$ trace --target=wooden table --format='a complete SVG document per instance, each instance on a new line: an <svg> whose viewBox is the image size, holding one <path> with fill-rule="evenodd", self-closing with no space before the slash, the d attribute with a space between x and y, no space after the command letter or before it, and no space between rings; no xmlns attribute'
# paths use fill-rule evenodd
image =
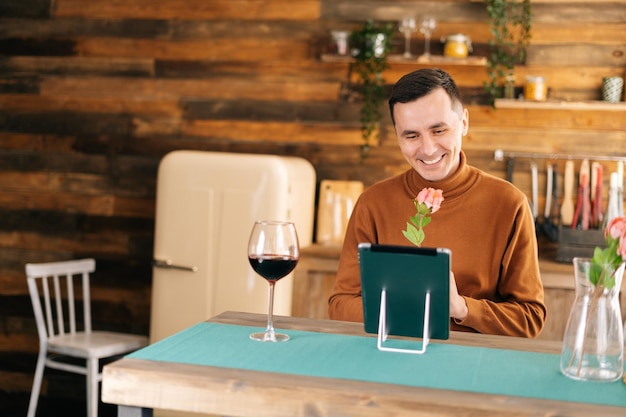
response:
<svg viewBox="0 0 626 417"><path fill-rule="evenodd" d="M314 416L378 416L382 415L409 416L450 416L469 415L492 416L625 416L626 408L506 396L410 387L388 384L292 375L270 372L264 372L126 358L105 366L103 373L102 400L106 403L119 404L119 416L150 416L152 408L235 416L281 417ZM561 343L557 342L453 332L451 338L444 343L552 353L560 353ZM364 335L362 324L288 317L275 317L276 328L354 335ZM216 323L265 327L266 316L256 314L227 312L210 319Z"/></svg>

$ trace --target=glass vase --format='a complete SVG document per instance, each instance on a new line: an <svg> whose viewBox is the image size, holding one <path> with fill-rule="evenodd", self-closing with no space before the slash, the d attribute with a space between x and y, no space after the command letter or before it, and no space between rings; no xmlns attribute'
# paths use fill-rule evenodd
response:
<svg viewBox="0 0 626 417"><path fill-rule="evenodd" d="M572 306L564 334L560 363L561 372L567 377L578 380L601 381L615 381L621 378L623 374L623 356L624 352L623 325L619 301L619 295L624 269L624 262L616 268L606 266L601 275L606 279L600 279L596 285L590 280L591 258L573 258L575 277L575 300Z"/></svg>

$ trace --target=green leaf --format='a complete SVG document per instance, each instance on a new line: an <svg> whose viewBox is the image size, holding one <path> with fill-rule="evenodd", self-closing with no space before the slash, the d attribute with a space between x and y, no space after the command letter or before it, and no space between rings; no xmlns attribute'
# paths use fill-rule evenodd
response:
<svg viewBox="0 0 626 417"><path fill-rule="evenodd" d="M590 266L589 275L589 279L594 286L600 281L602 274L603 268L601 264L597 264L593 262L592 262Z"/></svg>
<svg viewBox="0 0 626 417"><path fill-rule="evenodd" d="M410 217L409 219L412 224L417 227L421 227L420 226L421 215L420 217L417 213L416 215Z"/></svg>
<svg viewBox="0 0 626 417"><path fill-rule="evenodd" d="M421 230L419 230L414 226L407 222L407 230L402 231L403 235L412 243L417 246L420 246L424 239L424 232Z"/></svg>
<svg viewBox="0 0 626 417"><path fill-rule="evenodd" d="M607 247L603 249L598 247L595 248L589 273L589 279L594 286L600 285L609 289L615 285L615 272L623 261L621 256L617 252L619 244L619 239L615 239L608 235L607 240Z"/></svg>

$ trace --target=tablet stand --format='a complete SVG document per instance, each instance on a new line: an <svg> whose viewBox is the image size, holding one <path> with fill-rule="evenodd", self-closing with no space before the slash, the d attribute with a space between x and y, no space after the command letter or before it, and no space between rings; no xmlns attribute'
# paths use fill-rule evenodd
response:
<svg viewBox="0 0 626 417"><path fill-rule="evenodd" d="M381 296L377 344L378 350L383 351L403 353L420 354L425 353L430 339L429 335L430 309L430 291L427 291L425 295L424 317L423 330L422 347L420 350L410 349L402 349L398 348L384 347L383 344L387 339L388 333L386 323L386 291L384 288L381 292Z"/></svg>

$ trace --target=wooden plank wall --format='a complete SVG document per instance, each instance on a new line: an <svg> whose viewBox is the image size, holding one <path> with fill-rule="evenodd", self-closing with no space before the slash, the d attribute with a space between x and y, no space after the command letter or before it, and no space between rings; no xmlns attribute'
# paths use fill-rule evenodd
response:
<svg viewBox="0 0 626 417"><path fill-rule="evenodd" d="M439 21L432 48L435 55L442 52L439 36L462 31L473 39L475 55L486 55L489 36L483 1L325 0L3 0L0 4L0 388L0 403L13 404L16 416L25 414L38 345L23 270L25 263L91 256L98 260L93 295L97 327L147 334L149 325L151 266L156 171L163 154L178 149L299 155L313 162L319 179L361 180L367 185L405 169L388 117L383 120L381 140L364 161L360 156L359 103L339 98L347 77L347 64L321 61L320 55L330 51L330 29L351 29L365 20L396 21L407 13L434 15ZM516 68L516 85L520 88L527 73L546 76L552 98L567 100L599 100L601 79L610 75L623 76L626 65L626 1L533 0L533 35L527 65ZM484 66L447 65L468 100L471 128L464 145L472 164L504 177L504 163L493 160L493 150L623 156L626 148L626 118L623 110L495 109L488 105L481 85L486 78ZM83 396L82 381L51 373L42 391L49 402ZM384 75L389 84L418 66L413 63L394 63ZM514 178L517 185L528 193L529 173L520 171ZM414 53L423 51L421 34L414 34ZM403 43L399 32L394 40L394 53L402 53ZM59 389L59 381L72 381L74 389Z"/></svg>

